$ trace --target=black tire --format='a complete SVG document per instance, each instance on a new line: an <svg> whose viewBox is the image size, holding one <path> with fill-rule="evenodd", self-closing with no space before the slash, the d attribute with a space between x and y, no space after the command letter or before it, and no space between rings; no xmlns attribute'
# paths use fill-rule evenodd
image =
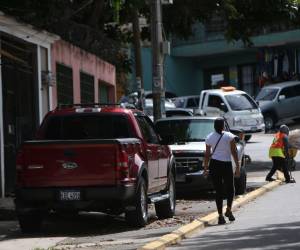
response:
<svg viewBox="0 0 300 250"><path fill-rule="evenodd" d="M247 142L251 139L252 135L245 135L245 141Z"/></svg>
<svg viewBox="0 0 300 250"><path fill-rule="evenodd" d="M28 212L19 214L17 215L22 233L37 233L41 231L42 224L43 220L43 217L41 213L32 211L33 212Z"/></svg>
<svg viewBox="0 0 300 250"><path fill-rule="evenodd" d="M265 116L264 114L265 130L268 131L274 128L276 123L277 122L275 117L273 116L275 115L270 114L266 114Z"/></svg>
<svg viewBox="0 0 300 250"><path fill-rule="evenodd" d="M147 190L147 186L145 180L141 178L136 191L136 196L133 205L133 209L127 210L125 212L125 218L128 224L132 226L139 227L144 227L148 222L148 205Z"/></svg>
<svg viewBox="0 0 300 250"><path fill-rule="evenodd" d="M247 176L246 172L243 167L241 170L240 178L239 176L239 178L235 178L235 195L241 195L245 193L246 192L247 182Z"/></svg>
<svg viewBox="0 0 300 250"><path fill-rule="evenodd" d="M176 198L175 183L173 174L170 172L168 181L167 192L169 194L169 198L165 200L161 201L155 203L155 208L157 217L160 219L172 218L174 216L175 212L176 202Z"/></svg>

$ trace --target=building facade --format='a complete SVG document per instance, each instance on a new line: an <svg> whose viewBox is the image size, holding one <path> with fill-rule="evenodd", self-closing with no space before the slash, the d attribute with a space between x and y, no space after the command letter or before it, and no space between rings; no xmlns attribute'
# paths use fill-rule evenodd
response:
<svg viewBox="0 0 300 250"><path fill-rule="evenodd" d="M173 92L179 96L186 95L192 95L199 92L203 89L214 88L220 84L232 85L247 92L252 96L256 95L260 88L265 84L299 78L300 68L300 29L287 28L287 29L276 30L272 29L264 30L251 38L253 45L247 48L241 41L229 42L224 38L224 22L214 18L208 25L198 24L194 27L195 35L188 40L171 39L171 54L165 57L164 64L164 83L166 91ZM152 90L152 54L150 46L142 48L143 68L143 78L145 90ZM133 91L137 83L133 74L131 84Z"/></svg>
<svg viewBox="0 0 300 250"><path fill-rule="evenodd" d="M16 174L15 160L19 147L23 141L34 138L35 131L48 111L54 109L58 104L106 102L115 102L116 96L115 67L93 55L60 39L60 37L42 30L38 30L30 25L18 22L12 17L0 12L0 186L1 198L13 192Z"/></svg>

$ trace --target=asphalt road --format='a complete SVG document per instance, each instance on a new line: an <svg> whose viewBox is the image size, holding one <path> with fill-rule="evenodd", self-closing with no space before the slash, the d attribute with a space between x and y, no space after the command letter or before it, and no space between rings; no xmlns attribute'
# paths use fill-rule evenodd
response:
<svg viewBox="0 0 300 250"><path fill-rule="evenodd" d="M227 250L237 249L250 250L256 249L265 250L287 249L291 250L296 249L300 249L300 201L299 197L300 181L295 184L284 184L279 187L241 208L235 213L236 221L232 223L228 223L224 225L212 225L205 229L182 241L177 246L166 248L171 250L192 249L199 249L199 245L204 250L214 250L218 249ZM296 179L300 180L300 171L293 172Z"/></svg>
<svg viewBox="0 0 300 250"><path fill-rule="evenodd" d="M125 222L123 217L113 217L98 213L83 213L78 216L74 216L70 215L66 217L55 215L50 216L47 220L43 229L43 233L36 235L24 235L20 232L17 221L13 217L6 219L0 219L0 250L11 250L18 249L31 250L39 247L46 249L54 245L72 249L116 249L121 250L132 249L136 249L144 244L176 229L200 216L205 215L215 210L215 205L213 199L213 195L208 193L195 193L179 197L177 201L176 215L173 219L161 220L156 219L153 207L151 209L150 223L144 228L136 230L128 227ZM259 134L252 138L246 147L246 153L250 155L252 162L247 165L248 175L248 187L250 191L255 188L260 186L265 183L264 179L271 166L270 161L267 156L268 148L272 140L272 135L264 134ZM296 157L300 161L300 154Z"/></svg>

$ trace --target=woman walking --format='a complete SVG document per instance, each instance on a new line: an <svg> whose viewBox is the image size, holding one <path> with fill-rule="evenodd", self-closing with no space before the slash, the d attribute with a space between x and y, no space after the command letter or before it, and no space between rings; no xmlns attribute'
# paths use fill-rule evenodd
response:
<svg viewBox="0 0 300 250"><path fill-rule="evenodd" d="M217 118L214 123L214 127L215 131L209 134L206 139L206 150L204 162L204 174L208 176L208 170L213 182L214 187L216 192L216 204L219 216L218 220L218 224L225 224L226 222L224 218L222 209L223 207L223 196L225 192L227 201L227 207L225 215L231 221L236 220L231 211L234 194L234 175L239 178L240 174L240 166L238 160L237 150L234 138L237 137L229 132L223 131L224 129L225 122L223 118ZM231 161L231 156L232 154L236 167L234 174ZM227 190L222 190L224 186Z"/></svg>

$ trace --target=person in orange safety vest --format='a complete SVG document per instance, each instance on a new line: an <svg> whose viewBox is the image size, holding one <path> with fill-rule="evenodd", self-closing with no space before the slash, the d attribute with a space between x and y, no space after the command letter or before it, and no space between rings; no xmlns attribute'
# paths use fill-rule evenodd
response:
<svg viewBox="0 0 300 250"><path fill-rule="evenodd" d="M284 125L281 125L279 131L275 135L272 143L269 150L269 156L272 160L273 164L272 168L266 177L266 181L275 181L272 177L276 170L282 170L284 174L286 184L287 183L294 183L295 181L290 178L287 167L286 160L289 156L288 150L289 146L288 140L289 130L288 126Z"/></svg>

